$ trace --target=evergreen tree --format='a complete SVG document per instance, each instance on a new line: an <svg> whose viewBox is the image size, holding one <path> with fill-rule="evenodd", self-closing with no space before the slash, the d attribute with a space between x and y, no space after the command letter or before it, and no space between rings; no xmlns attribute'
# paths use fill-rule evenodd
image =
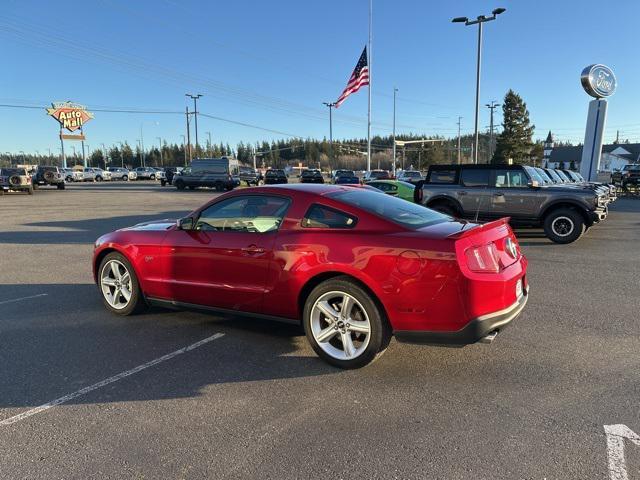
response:
<svg viewBox="0 0 640 480"><path fill-rule="evenodd" d="M528 161L530 157L530 153L533 146L532 139L534 125L530 125L529 114L525 103L520 96L510 89L505 96L503 104L503 132L497 137L496 149L492 161L495 163L507 163L510 158L515 163L522 163Z"/></svg>

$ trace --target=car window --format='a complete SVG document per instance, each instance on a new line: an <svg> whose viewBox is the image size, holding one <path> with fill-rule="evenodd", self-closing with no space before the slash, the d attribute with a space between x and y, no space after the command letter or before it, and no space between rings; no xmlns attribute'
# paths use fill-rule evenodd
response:
<svg viewBox="0 0 640 480"><path fill-rule="evenodd" d="M461 175L461 180L463 185L469 187L488 187L489 183L489 176L490 170L486 169L475 169L463 168Z"/></svg>
<svg viewBox="0 0 640 480"><path fill-rule="evenodd" d="M274 196L244 195L217 202L201 212L196 222L195 229L206 231L229 231L259 233L264 233L277 230L282 221L290 202L287 198Z"/></svg>
<svg viewBox="0 0 640 480"><path fill-rule="evenodd" d="M416 229L443 222L450 220L450 218L440 213L417 204L406 201L394 196L386 195L382 195L372 190L362 189L350 189L346 191L334 192L326 195L329 197L349 205L354 206L386 220L412 229Z"/></svg>
<svg viewBox="0 0 640 480"><path fill-rule="evenodd" d="M302 222L302 227L313 228L353 228L357 222L356 218L344 212L325 206L317 204L313 204L309 209L305 215Z"/></svg>
<svg viewBox="0 0 640 480"><path fill-rule="evenodd" d="M453 169L449 170L432 170L429 174L429 182L432 183L451 184L455 182L456 176L456 171Z"/></svg>
<svg viewBox="0 0 640 480"><path fill-rule="evenodd" d="M502 188L517 188L527 186L528 180L523 170L513 170L499 169L495 171L495 187Z"/></svg>

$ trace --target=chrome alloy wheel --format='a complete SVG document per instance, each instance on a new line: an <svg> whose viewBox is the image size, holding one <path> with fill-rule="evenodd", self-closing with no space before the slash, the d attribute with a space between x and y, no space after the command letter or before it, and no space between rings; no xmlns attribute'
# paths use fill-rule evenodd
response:
<svg viewBox="0 0 640 480"><path fill-rule="evenodd" d="M109 260L103 267L100 276L100 284L103 296L109 305L116 310L120 310L126 308L130 301L132 296L132 282L130 273L123 263L117 260Z"/></svg>
<svg viewBox="0 0 640 480"><path fill-rule="evenodd" d="M339 291L332 291L324 294L314 303L311 312L310 325L313 336L320 348L331 357L341 360L350 360L358 357L367 349L371 334L371 324L364 308L360 302L349 294Z"/></svg>
<svg viewBox="0 0 640 480"><path fill-rule="evenodd" d="M571 234L575 227L574 223L569 217L563 216L559 216L552 221L551 227L553 231L557 236L561 237L565 237Z"/></svg>

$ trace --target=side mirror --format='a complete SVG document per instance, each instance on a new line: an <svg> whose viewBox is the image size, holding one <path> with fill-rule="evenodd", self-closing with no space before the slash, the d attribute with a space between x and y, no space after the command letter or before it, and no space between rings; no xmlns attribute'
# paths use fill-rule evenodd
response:
<svg viewBox="0 0 640 480"><path fill-rule="evenodd" d="M194 221L192 217L185 217L177 220L176 225L177 229L180 230L192 230L193 228Z"/></svg>
<svg viewBox="0 0 640 480"><path fill-rule="evenodd" d="M532 188L539 188L540 186L539 182L536 180L532 180L528 182L528 186Z"/></svg>

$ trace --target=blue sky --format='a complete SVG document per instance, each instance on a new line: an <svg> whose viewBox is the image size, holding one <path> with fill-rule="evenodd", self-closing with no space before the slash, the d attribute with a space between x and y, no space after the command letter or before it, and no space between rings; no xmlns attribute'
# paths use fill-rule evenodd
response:
<svg viewBox="0 0 640 480"><path fill-rule="evenodd" d="M67 98L96 109L133 108L184 112L186 92L203 93L198 110L211 115L303 137L328 137L327 113L321 102L338 98L367 40L367 0L325 0L316 2L237 0L233 2L182 0L99 0L92 2L54 2L43 0L5 0L0 16L0 38L4 68L0 80L0 103L39 106ZM455 136L457 116L462 115L463 133L472 132L475 85L476 28L449 22L454 15L474 17L500 6L508 9L497 21L485 24L481 103L502 99L510 87L526 100L539 139L550 129L562 140L582 141L588 100L578 81L583 66L602 62L612 67L618 77L618 90L610 102L606 141L612 141L618 128L622 137L640 142L640 69L636 37L640 1L618 0L603 6L601 1L556 0L518 1L456 1L374 0L374 36L372 69L374 134L390 134L392 118L392 90L398 87L397 131ZM132 114L97 112L84 131L92 148L125 140L134 146L142 128L147 147L158 139L179 143L185 131L184 114ZM0 108L0 151L58 152L57 124L41 110ZM365 88L347 100L334 114L334 138L366 137L366 92ZM198 118L201 144L210 132L215 142L235 143L284 137L274 133L203 117ZM488 109L481 109L481 127L489 125Z"/></svg>

